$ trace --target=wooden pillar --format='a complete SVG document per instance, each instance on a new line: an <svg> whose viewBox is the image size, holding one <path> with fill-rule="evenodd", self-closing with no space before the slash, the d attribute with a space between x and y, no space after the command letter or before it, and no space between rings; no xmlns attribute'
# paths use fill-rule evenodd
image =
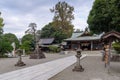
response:
<svg viewBox="0 0 120 80"><path fill-rule="evenodd" d="M81 42L79 42L79 47L81 50Z"/></svg>
<svg viewBox="0 0 120 80"><path fill-rule="evenodd" d="M105 54L105 67L109 68L108 69L108 73L109 72L110 66L110 56L111 58L110 50L110 46L108 45L106 45Z"/></svg>
<svg viewBox="0 0 120 80"><path fill-rule="evenodd" d="M91 52L93 49L93 41L91 41Z"/></svg>
<svg viewBox="0 0 120 80"><path fill-rule="evenodd" d="M77 46L78 44L78 49L80 49L80 42L78 42L78 43Z"/></svg>
<svg viewBox="0 0 120 80"><path fill-rule="evenodd" d="M111 38L109 41L109 47L111 50L113 40Z"/></svg>
<svg viewBox="0 0 120 80"><path fill-rule="evenodd" d="M71 50L72 48L72 40L71 42Z"/></svg>

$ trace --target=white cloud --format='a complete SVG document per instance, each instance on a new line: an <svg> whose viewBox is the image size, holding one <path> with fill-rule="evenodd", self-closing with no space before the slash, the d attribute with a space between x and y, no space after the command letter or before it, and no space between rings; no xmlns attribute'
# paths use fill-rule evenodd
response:
<svg viewBox="0 0 120 80"><path fill-rule="evenodd" d="M77 29L84 30L87 26L88 28L87 20L89 13L91 9L92 5L91 6L87 6L88 2L87 4L82 4L82 6L78 7L77 5L75 9L75 15L74 13L75 19L73 22L73 23L75 27L75 29Z"/></svg>
<svg viewBox="0 0 120 80"><path fill-rule="evenodd" d="M1 0L0 3L1 10L3 19L4 19L5 26L4 27L4 32L7 33L12 33L16 35L17 37L21 37L23 36L25 31L27 30L29 23L34 22L37 24L39 30L40 29L45 25L52 21L53 15L50 11L49 9L51 8L59 1L56 0L33 0L35 1L31 0L5 0L3 1ZM86 19L87 21L87 17L92 6L92 4L94 0L66 0L67 3L71 5L75 8L75 13L74 11L75 16L75 20L73 20L73 24L75 27L76 28L80 28L81 30L85 30L83 29L87 26ZM58 0L60 1L64 1L62 0Z"/></svg>

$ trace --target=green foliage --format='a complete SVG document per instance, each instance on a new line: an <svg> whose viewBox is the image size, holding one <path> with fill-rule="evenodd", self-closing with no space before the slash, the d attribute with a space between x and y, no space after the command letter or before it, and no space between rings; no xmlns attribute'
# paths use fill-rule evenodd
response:
<svg viewBox="0 0 120 80"><path fill-rule="evenodd" d="M28 53L35 48L34 43L33 35L31 34L27 34L23 36L22 39L22 43L21 48L24 49L25 49L26 53Z"/></svg>
<svg viewBox="0 0 120 80"><path fill-rule="evenodd" d="M27 34L23 36L22 38L22 42L23 44L26 40L27 41L33 42L33 35L31 34Z"/></svg>
<svg viewBox="0 0 120 80"><path fill-rule="evenodd" d="M55 31L52 35L53 38L54 36L55 40L54 42L56 43L60 43L64 40L63 39L67 38L67 36L63 31L58 29L58 30Z"/></svg>
<svg viewBox="0 0 120 80"><path fill-rule="evenodd" d="M55 43L61 43L63 40L64 39L71 37L71 36L73 32L73 27L74 27L71 23L71 22L74 18L73 12L74 10L74 8L66 3L67 2L58 2L53 9L50 9L52 13L56 14L54 16L53 22L50 23L46 25L42 28L41 34L41 38L55 38Z"/></svg>
<svg viewBox="0 0 120 80"><path fill-rule="evenodd" d="M117 52L117 54L120 54L120 42L117 42L112 45L113 47Z"/></svg>
<svg viewBox="0 0 120 80"><path fill-rule="evenodd" d="M31 50L32 46L31 47L31 42L29 41L24 41L22 45L21 44L21 49L25 49L26 53L29 54Z"/></svg>
<svg viewBox="0 0 120 80"><path fill-rule="evenodd" d="M104 31L105 32L112 31L110 30L115 30L119 32L120 30L120 22L119 24L120 20L120 0L95 0L94 4L93 5L92 9L89 14L87 22L89 25L89 29L94 33L100 33Z"/></svg>
<svg viewBox="0 0 120 80"><path fill-rule="evenodd" d="M8 56L6 55L1 55L0 53L0 58L8 58Z"/></svg>
<svg viewBox="0 0 120 80"><path fill-rule="evenodd" d="M70 37L71 37L73 31L73 27L74 27L71 23L71 22L74 18L73 11L74 11L74 7L70 6L69 4L64 1L65 2L58 2L53 9L50 9L52 13L54 13L53 23L53 27L58 28L56 29L60 29L64 32L62 33L65 34L67 38Z"/></svg>
<svg viewBox="0 0 120 80"><path fill-rule="evenodd" d="M72 34L74 29L72 28L74 27L71 23L67 22L56 21L52 23L55 25L53 27L56 29L58 29L62 31L66 36L66 38L72 37L71 36ZM64 23L64 27L63 25Z"/></svg>
<svg viewBox="0 0 120 80"><path fill-rule="evenodd" d="M14 41L17 49L18 47L19 49L19 41L15 34L9 33L7 33L3 35L4 42L9 42L7 43L12 44Z"/></svg>
<svg viewBox="0 0 120 80"><path fill-rule="evenodd" d="M3 18L0 17L0 27L1 29L4 25L3 22Z"/></svg>
<svg viewBox="0 0 120 80"><path fill-rule="evenodd" d="M9 44L9 43L4 41L3 38L3 26L4 26L3 22L3 18L1 17L0 18L0 57L3 57L5 52L10 51L11 50L11 46L7 44ZM1 12L0 11L0 16L1 16Z"/></svg>
<svg viewBox="0 0 120 80"><path fill-rule="evenodd" d="M3 26L4 26L3 22L3 18L0 17L0 35L3 34ZM0 15L1 17L1 12Z"/></svg>
<svg viewBox="0 0 120 80"><path fill-rule="evenodd" d="M28 27L31 27L26 31L24 32L26 33L35 35L35 34L37 26L36 23L30 23Z"/></svg>
<svg viewBox="0 0 120 80"><path fill-rule="evenodd" d="M56 47L58 46L51 46L53 45L49 46L49 50L54 53L60 52L60 48Z"/></svg>
<svg viewBox="0 0 120 80"><path fill-rule="evenodd" d="M67 34L66 34L59 28L54 27L54 22L51 23L47 24L49 25L44 25L46 26L42 28L41 34L41 38L55 38L55 41L53 42L57 43L61 43L63 39L67 38Z"/></svg>
<svg viewBox="0 0 120 80"><path fill-rule="evenodd" d="M8 40L7 43L5 38L2 37L4 36L1 36L0 43L0 55L3 56L4 56L4 53L11 52L13 48L12 47L10 42Z"/></svg>
<svg viewBox="0 0 120 80"><path fill-rule="evenodd" d="M41 38L48 38L52 37L52 34L56 31L54 27L53 28L53 23L50 23L46 25L42 28L41 34Z"/></svg>
<svg viewBox="0 0 120 80"><path fill-rule="evenodd" d="M36 42L36 37L37 25L36 23L30 23L28 27L31 27L26 31L25 32L25 33L33 35L33 38L34 46L35 48Z"/></svg>
<svg viewBox="0 0 120 80"><path fill-rule="evenodd" d="M70 6L69 4L64 1L65 2L58 2L53 9L50 9L52 13L55 13L54 18L53 20L56 21L68 22L72 22L70 21L74 19L73 10L74 12L74 7Z"/></svg>

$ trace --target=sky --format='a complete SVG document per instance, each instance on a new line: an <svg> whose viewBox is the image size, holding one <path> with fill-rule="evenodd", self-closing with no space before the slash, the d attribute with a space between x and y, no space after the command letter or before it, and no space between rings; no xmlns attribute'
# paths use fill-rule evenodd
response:
<svg viewBox="0 0 120 80"><path fill-rule="evenodd" d="M74 18L75 18L72 22L73 26L74 24L74 29L78 29L83 30L88 26L87 21L88 16L90 11L92 8L92 7L94 0L0 0L0 12L2 13L1 16L4 20L5 25L3 29L4 31L4 33L11 33L15 34L18 38L20 38L24 35L26 30L27 30L30 23L36 23L37 25L37 30L41 30L44 26L50 22L52 22L54 15L54 14L50 12L50 9L54 7L58 2L59 1L64 1L68 3L69 5L74 7Z"/></svg>

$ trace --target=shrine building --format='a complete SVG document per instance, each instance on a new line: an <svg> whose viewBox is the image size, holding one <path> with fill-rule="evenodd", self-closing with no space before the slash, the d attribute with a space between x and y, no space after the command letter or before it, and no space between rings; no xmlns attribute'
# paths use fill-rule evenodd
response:
<svg viewBox="0 0 120 80"><path fill-rule="evenodd" d="M81 32L77 33L79 32L74 32L72 35L72 37L64 40L66 43L66 48L68 49L72 49L73 50L79 48L81 48L83 50L101 50L103 46L103 44L101 40L101 39L104 34L104 32L98 35L96 34L91 35L89 31L88 30L87 28L84 32Z"/></svg>

